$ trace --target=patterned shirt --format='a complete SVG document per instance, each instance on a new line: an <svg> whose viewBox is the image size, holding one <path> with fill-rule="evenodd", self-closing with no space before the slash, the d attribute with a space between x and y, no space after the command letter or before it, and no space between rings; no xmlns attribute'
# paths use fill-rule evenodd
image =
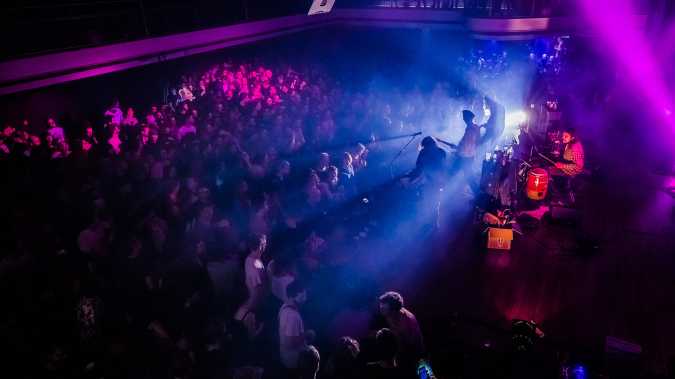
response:
<svg viewBox="0 0 675 379"><path fill-rule="evenodd" d="M584 152L582 144L578 141L573 141L575 142L568 143L565 147L563 158L565 162L560 169L562 171L567 175L571 176L575 176L583 172L584 164Z"/></svg>

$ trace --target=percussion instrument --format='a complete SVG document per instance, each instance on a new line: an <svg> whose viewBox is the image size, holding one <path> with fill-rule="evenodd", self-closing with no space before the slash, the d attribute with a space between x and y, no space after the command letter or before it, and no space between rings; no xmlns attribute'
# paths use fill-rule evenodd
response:
<svg viewBox="0 0 675 379"><path fill-rule="evenodd" d="M529 199L534 200L541 200L545 198L547 193L549 178L548 172L542 168L533 168L528 172L528 176L526 186L526 194Z"/></svg>

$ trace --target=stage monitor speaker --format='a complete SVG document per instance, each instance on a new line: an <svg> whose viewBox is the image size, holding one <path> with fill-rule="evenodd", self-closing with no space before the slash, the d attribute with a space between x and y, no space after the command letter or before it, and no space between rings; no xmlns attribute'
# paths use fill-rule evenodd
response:
<svg viewBox="0 0 675 379"><path fill-rule="evenodd" d="M312 4L308 12L308 16L325 13L329 13L332 9L336 0L313 0Z"/></svg>

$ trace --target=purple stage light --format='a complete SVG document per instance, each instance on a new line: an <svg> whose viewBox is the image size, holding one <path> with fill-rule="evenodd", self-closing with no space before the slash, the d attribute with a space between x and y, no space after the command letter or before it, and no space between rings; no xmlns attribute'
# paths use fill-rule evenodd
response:
<svg viewBox="0 0 675 379"><path fill-rule="evenodd" d="M582 13L595 33L609 57L616 62L619 73L625 75L625 82L653 106L650 112L656 120L660 120L666 125L673 125L673 120L665 116L662 110L667 109L672 109L672 98L664 75L665 71L653 52L653 47L650 43L645 33L645 26L640 24L633 2L629 0L576 0ZM670 133L675 132L671 127Z"/></svg>

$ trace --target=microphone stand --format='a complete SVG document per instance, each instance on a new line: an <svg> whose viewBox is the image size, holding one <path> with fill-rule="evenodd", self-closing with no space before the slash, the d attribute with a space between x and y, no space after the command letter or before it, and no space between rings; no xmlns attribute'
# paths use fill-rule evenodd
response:
<svg viewBox="0 0 675 379"><path fill-rule="evenodd" d="M407 143L403 146L389 163L390 175L392 179L394 178L393 171L393 165L396 160L401 156L404 151L412 142L418 135L421 135L421 132L419 132L411 135L410 134L410 138Z"/></svg>
<svg viewBox="0 0 675 379"><path fill-rule="evenodd" d="M365 144L370 144L374 143L383 142L409 137L414 137L418 136L422 134L422 132L416 132L416 133L401 135L386 137L381 138L369 141L363 142Z"/></svg>

